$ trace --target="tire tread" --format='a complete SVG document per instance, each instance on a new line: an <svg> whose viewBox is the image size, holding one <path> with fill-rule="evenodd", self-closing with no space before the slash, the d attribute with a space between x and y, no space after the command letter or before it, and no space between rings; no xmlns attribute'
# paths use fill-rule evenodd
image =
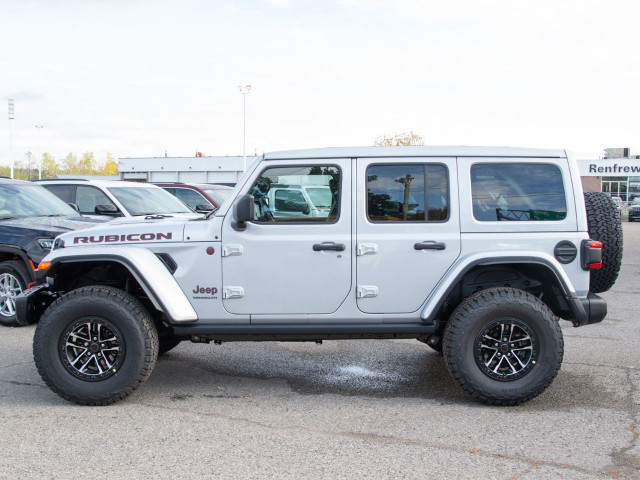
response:
<svg viewBox="0 0 640 480"><path fill-rule="evenodd" d="M151 373L155 365L158 354L158 337L155 325L144 307L136 298L125 292L116 288L104 286L90 286L74 290L59 298L52 304L42 316L35 333L33 351L34 359L38 372L48 387L64 399L77 404L95 406L106 406L117 402L132 394L138 387L144 383ZM53 319L51 312L75 302L85 302L89 299L97 298L111 302L126 315L132 315L142 327L144 334L144 361L142 367L132 379L124 386L116 390L99 395L81 397L67 390L56 382L56 378L50 375L41 354L44 348L45 335L43 334Z"/></svg>

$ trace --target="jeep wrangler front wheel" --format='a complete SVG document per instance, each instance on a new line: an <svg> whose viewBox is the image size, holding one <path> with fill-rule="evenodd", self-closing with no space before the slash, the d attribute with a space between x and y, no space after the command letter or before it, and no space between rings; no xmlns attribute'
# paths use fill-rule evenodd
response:
<svg viewBox="0 0 640 480"><path fill-rule="evenodd" d="M158 335L152 319L139 301L127 293L115 288L100 286L93 286L74 290L55 301L44 313L36 329L33 347L35 364L41 377L52 390L66 400L85 405L105 405L114 403L129 395L147 379L155 365L158 354Z"/></svg>
<svg viewBox="0 0 640 480"><path fill-rule="evenodd" d="M543 392L552 382L556 376L563 358L563 337L557 319L548 307L539 299L523 291L511 288L493 288L476 293L462 302L452 314L446 328L443 346L445 362L450 373L459 384L479 402L496 405L515 405L528 401Z"/></svg>

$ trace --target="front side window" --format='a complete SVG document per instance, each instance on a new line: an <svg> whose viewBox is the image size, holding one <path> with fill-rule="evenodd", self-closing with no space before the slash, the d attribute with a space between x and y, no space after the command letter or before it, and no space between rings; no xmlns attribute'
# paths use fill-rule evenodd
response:
<svg viewBox="0 0 640 480"><path fill-rule="evenodd" d="M229 195L232 190L231 188L227 189L219 189L203 188L206 194L216 203L218 207L222 205Z"/></svg>
<svg viewBox="0 0 640 480"><path fill-rule="evenodd" d="M266 169L255 183L249 193L254 196L256 207L256 221L261 222L293 222L316 223L334 223L339 217L341 173L338 167L325 165L290 167L275 167Z"/></svg>
<svg viewBox="0 0 640 480"><path fill-rule="evenodd" d="M475 219L481 221L557 221L566 218L567 210L562 175L560 170L556 165L519 163L515 164L476 164L471 167L471 177L473 212Z"/></svg>
<svg viewBox="0 0 640 480"><path fill-rule="evenodd" d="M81 214L94 214L96 213L95 209L97 205L109 205L117 208L113 202L101 191L95 187L85 186L78 186L76 194L76 203Z"/></svg>
<svg viewBox="0 0 640 480"><path fill-rule="evenodd" d="M404 164L374 165L367 168L367 215L370 220L376 222L425 222L446 221L448 217L448 180L446 168L442 165Z"/></svg>
<svg viewBox="0 0 640 480"><path fill-rule="evenodd" d="M196 191L194 190L183 188L176 188L174 195L180 200L189 206L191 209L195 210L198 208L205 210L212 210L215 208L206 198Z"/></svg>

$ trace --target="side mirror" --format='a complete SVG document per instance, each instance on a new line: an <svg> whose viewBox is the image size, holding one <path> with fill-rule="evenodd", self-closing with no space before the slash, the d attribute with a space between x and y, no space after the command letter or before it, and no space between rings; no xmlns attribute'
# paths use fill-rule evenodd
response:
<svg viewBox="0 0 640 480"><path fill-rule="evenodd" d="M254 195L246 194L239 199L233 206L233 218L232 227L236 230L244 230L246 227L246 222L252 222L255 218L255 204Z"/></svg>
<svg viewBox="0 0 640 480"><path fill-rule="evenodd" d="M306 204L302 206L302 208L301 213L305 215L309 215L310 211L310 208L308 204Z"/></svg>
<svg viewBox="0 0 640 480"><path fill-rule="evenodd" d="M79 213L79 207L75 204L73 203L69 203L67 204L77 212Z"/></svg>
<svg viewBox="0 0 640 480"><path fill-rule="evenodd" d="M209 205L201 204L199 204L195 206L195 211L198 213L207 213L213 210L215 208L213 208Z"/></svg>
<svg viewBox="0 0 640 480"><path fill-rule="evenodd" d="M96 205L94 210L95 214L106 215L117 216L119 213L117 208L115 205L107 204L99 204L101 205Z"/></svg>

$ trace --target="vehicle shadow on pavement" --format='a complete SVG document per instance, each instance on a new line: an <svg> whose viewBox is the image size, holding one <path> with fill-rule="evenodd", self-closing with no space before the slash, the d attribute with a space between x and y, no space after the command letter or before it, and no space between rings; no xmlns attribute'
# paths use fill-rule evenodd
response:
<svg viewBox="0 0 640 480"><path fill-rule="evenodd" d="M181 345L171 352L160 358L145 388L152 389L150 395L169 395L173 400L199 396L229 398L258 397L266 391L270 394L335 395L383 398L417 398L448 404L479 405L458 386L447 371L442 356L419 342L393 341L364 341L344 342L325 342L325 345L268 343L255 344L224 344L220 346ZM552 386L540 396L520 407L535 410L568 410L578 407L626 408L624 395L615 396L615 383L623 379L610 378L605 381L581 370L581 366L567 365L562 371Z"/></svg>

